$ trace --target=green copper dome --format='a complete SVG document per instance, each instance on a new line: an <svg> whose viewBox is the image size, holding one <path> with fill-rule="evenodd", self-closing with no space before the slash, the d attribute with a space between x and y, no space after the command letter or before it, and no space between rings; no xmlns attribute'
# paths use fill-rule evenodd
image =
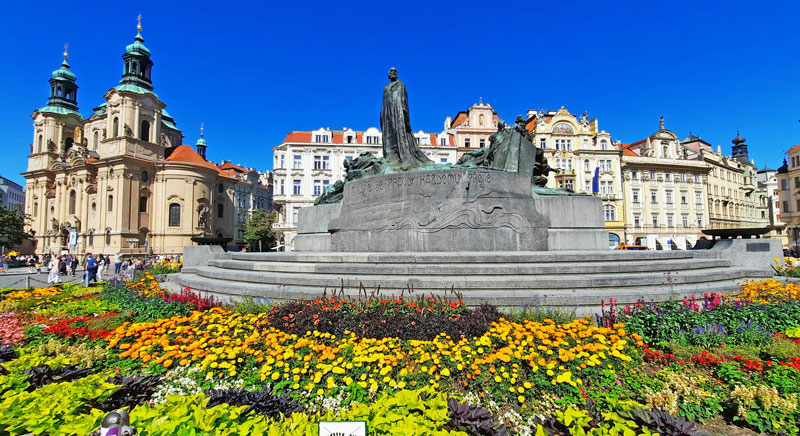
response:
<svg viewBox="0 0 800 436"><path fill-rule="evenodd" d="M52 72L52 78L57 79L63 78L74 82L77 78L75 74L70 71L70 66L65 58L62 63L60 68Z"/></svg>
<svg viewBox="0 0 800 436"><path fill-rule="evenodd" d="M197 140L196 145L207 145L206 142L203 137L201 137Z"/></svg>
<svg viewBox="0 0 800 436"><path fill-rule="evenodd" d="M143 44L144 40L141 34L141 31L139 30L136 35L134 43L126 46L126 53L138 54L142 54L150 57L150 50Z"/></svg>

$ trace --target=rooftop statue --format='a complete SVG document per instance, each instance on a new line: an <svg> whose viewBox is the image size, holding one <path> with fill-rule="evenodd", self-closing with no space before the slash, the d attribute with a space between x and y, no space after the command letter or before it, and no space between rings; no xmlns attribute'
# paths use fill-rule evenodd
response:
<svg viewBox="0 0 800 436"><path fill-rule="evenodd" d="M380 121L383 138L383 151L384 157L391 166L410 169L433 164L419 148L410 126L408 99L406 88L404 82L398 80L398 74L396 68L391 68L388 74L390 81L384 88Z"/></svg>

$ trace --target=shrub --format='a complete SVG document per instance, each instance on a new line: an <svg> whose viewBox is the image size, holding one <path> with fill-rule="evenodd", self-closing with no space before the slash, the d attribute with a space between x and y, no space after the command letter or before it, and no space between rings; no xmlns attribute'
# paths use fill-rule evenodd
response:
<svg viewBox="0 0 800 436"><path fill-rule="evenodd" d="M91 407L108 412L116 409L125 408L131 410L135 407L146 403L150 400L153 394L163 379L158 376L126 376L118 375L107 379L107 383L120 386L115 391L106 398L102 400L94 400L89 403Z"/></svg>
<svg viewBox="0 0 800 436"><path fill-rule="evenodd" d="M102 347L93 347L84 343L73 345L69 345L54 339L52 339L47 342L31 348L30 352L44 356L58 356L66 358L72 363L84 368L91 368L108 358L108 352Z"/></svg>
<svg viewBox="0 0 800 436"><path fill-rule="evenodd" d="M14 313L0 313L0 342L11 345L16 345L22 343L25 337L24 326L20 320L18 315Z"/></svg>
<svg viewBox="0 0 800 436"><path fill-rule="evenodd" d="M216 389L205 391L209 397L209 401L206 407L213 407L225 403L235 406L249 406L244 410L243 416L252 412L260 414L273 419L280 419L281 415L288 416L296 412L300 411L301 407L296 403L284 395L274 395L269 387L265 386L261 391L250 391L239 389Z"/></svg>
<svg viewBox="0 0 800 436"><path fill-rule="evenodd" d="M22 372L28 375L28 381L31 385L27 388L29 392L38 389L47 384L66 382L85 377L91 374L91 370L78 368L77 366L69 365L61 367L53 368L47 365L41 365L25 370Z"/></svg>
<svg viewBox="0 0 800 436"><path fill-rule="evenodd" d="M448 398L448 415L450 419L446 425L447 428L463 431L470 435L479 436L507 436L507 431L504 424L486 408L464 402L460 402L454 398Z"/></svg>

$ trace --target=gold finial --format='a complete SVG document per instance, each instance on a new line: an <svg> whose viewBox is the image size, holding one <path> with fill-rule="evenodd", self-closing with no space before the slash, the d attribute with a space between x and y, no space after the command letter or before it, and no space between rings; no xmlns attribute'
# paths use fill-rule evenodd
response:
<svg viewBox="0 0 800 436"><path fill-rule="evenodd" d="M201 134L201 138L203 137L204 127L204 125L202 121L201 124L201 128L200 126Z"/></svg>
<svg viewBox="0 0 800 436"><path fill-rule="evenodd" d="M65 61L68 57L69 56L68 51L68 43L65 43L64 47L64 51L63 55L65 59Z"/></svg>
<svg viewBox="0 0 800 436"><path fill-rule="evenodd" d="M141 13L139 13L137 19L137 29L140 33L142 29L141 20L142 16Z"/></svg>

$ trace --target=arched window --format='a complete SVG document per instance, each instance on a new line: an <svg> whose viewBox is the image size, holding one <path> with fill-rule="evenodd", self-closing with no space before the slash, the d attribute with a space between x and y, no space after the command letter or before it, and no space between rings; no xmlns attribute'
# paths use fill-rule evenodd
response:
<svg viewBox="0 0 800 436"><path fill-rule="evenodd" d="M144 140L149 142L150 138L150 124L147 120L143 120L141 123L140 134L140 140Z"/></svg>
<svg viewBox="0 0 800 436"><path fill-rule="evenodd" d="M642 237L637 237L635 240L634 245L642 246L643 245L647 245L643 243L644 241Z"/></svg>
<svg viewBox="0 0 800 436"><path fill-rule="evenodd" d="M169 227L179 227L181 218L181 207L178 203L173 203L169 205Z"/></svg>
<svg viewBox="0 0 800 436"><path fill-rule="evenodd" d="M96 212L96 203L94 202L92 202L91 206L91 210L93 214Z"/></svg>
<svg viewBox="0 0 800 436"><path fill-rule="evenodd" d="M692 245L690 241L687 240L685 244L686 248L686 250L690 250L692 249Z"/></svg>
<svg viewBox="0 0 800 436"><path fill-rule="evenodd" d="M137 62L133 62L132 67L132 72L134 73L138 73L138 64Z"/></svg>
<svg viewBox="0 0 800 436"><path fill-rule="evenodd" d="M220 203L217 208L218 218L223 218L224 216L224 205Z"/></svg>
<svg viewBox="0 0 800 436"><path fill-rule="evenodd" d="M38 216L38 204L36 201L33 206L33 216L36 217Z"/></svg>
<svg viewBox="0 0 800 436"><path fill-rule="evenodd" d="M114 199L113 195L108 195L108 201L107 210L108 212L112 212L113 210L113 205Z"/></svg>
<svg viewBox="0 0 800 436"><path fill-rule="evenodd" d="M663 248L662 244L658 241L656 241L656 250L663 250Z"/></svg>
<svg viewBox="0 0 800 436"><path fill-rule="evenodd" d="M146 213L147 211L147 206L148 198L145 196L141 196L139 202L139 212L142 213Z"/></svg>
<svg viewBox="0 0 800 436"><path fill-rule="evenodd" d="M38 138L38 147L37 152L41 153L43 150L43 135L40 134Z"/></svg>
<svg viewBox="0 0 800 436"><path fill-rule="evenodd" d="M607 150L607 141L605 140L601 140L601 150Z"/></svg>
<svg viewBox="0 0 800 436"><path fill-rule="evenodd" d="M96 150L98 149L99 139L99 132L96 130L95 129L93 136L93 149Z"/></svg>
<svg viewBox="0 0 800 436"><path fill-rule="evenodd" d="M620 243L620 238L617 234L613 233L609 233L609 248L613 248L617 247Z"/></svg>
<svg viewBox="0 0 800 436"><path fill-rule="evenodd" d="M69 194L68 209L68 213L73 215L75 214L76 206L76 194L75 190L71 190Z"/></svg>
<svg viewBox="0 0 800 436"><path fill-rule="evenodd" d="M113 137L118 137L119 135L119 120L116 116L113 120L113 124L112 128L113 132Z"/></svg>
<svg viewBox="0 0 800 436"><path fill-rule="evenodd" d="M111 233L110 229L108 229L106 230L105 239L105 244L106 246L111 245Z"/></svg>
<svg viewBox="0 0 800 436"><path fill-rule="evenodd" d="M93 246L94 244L94 230L90 230L89 232L88 239L88 244L89 246Z"/></svg>
<svg viewBox="0 0 800 436"><path fill-rule="evenodd" d="M603 206L605 221L615 221L616 219L616 210L614 206L612 205L605 205Z"/></svg>
<svg viewBox="0 0 800 436"><path fill-rule="evenodd" d="M677 244L674 241L670 240L670 249L673 250L679 250L679 248Z"/></svg>

